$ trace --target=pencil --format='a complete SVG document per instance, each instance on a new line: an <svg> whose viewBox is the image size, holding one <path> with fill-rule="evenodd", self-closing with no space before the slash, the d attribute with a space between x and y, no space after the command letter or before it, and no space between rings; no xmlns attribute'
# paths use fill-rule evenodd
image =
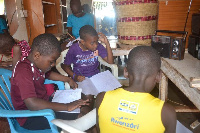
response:
<svg viewBox="0 0 200 133"><path fill-rule="evenodd" d="M67 32L68 35L72 38L74 38L72 35Z"/></svg>

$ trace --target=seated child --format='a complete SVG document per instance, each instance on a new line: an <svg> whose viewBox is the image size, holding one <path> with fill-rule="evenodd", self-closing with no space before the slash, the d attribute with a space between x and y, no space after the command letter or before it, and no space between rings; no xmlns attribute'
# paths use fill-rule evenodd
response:
<svg viewBox="0 0 200 133"><path fill-rule="evenodd" d="M13 58L12 61L4 62L6 61L1 61L0 63L0 67L2 67L8 69L13 70L14 67L17 62L18 61L23 58L28 56L30 52L30 48L28 44L25 40L19 41L21 42L16 43L12 36L8 34L0 34L0 54L2 54L2 56L10 56L10 54Z"/></svg>
<svg viewBox="0 0 200 133"><path fill-rule="evenodd" d="M12 61L0 61L0 67L4 67L2 68L13 70L17 62L21 59L28 56L31 50L29 45L25 40L19 41L17 44L11 35L7 34L0 34L0 55L1 53L3 58L4 54L6 56L12 56ZM54 85L52 84L45 84L45 88L47 89L47 93L50 97L54 92Z"/></svg>
<svg viewBox="0 0 200 133"><path fill-rule="evenodd" d="M97 126L98 132L105 133L109 132L122 133L127 133L131 132L138 133L175 133L176 129L176 112L172 106L151 95L150 93L154 88L156 84L160 81L161 73L160 69L161 65L161 60L156 50L149 46L139 46L131 50L128 57L127 67L124 70L124 76L129 78L129 86L126 88L119 88L115 90L104 92L98 94L96 100L96 116Z"/></svg>
<svg viewBox="0 0 200 133"><path fill-rule="evenodd" d="M113 56L109 42L105 35L101 33L97 34L96 30L91 26L90 25L86 25L82 27L81 28L79 32L80 36L80 41L75 43L70 47L65 59L64 64L60 65L66 73L76 81L80 82L84 80L86 76L87 77L90 77L98 73L99 73L99 71L98 66L99 68L98 56L100 56L107 62L111 64L113 63ZM93 107L93 101L94 96L90 95L86 96L92 100L91 105L90 104L91 110ZM101 44L98 41L98 40L105 44L106 48ZM73 71L71 68L71 64L73 64Z"/></svg>
<svg viewBox="0 0 200 133"><path fill-rule="evenodd" d="M65 58L64 64L60 65L66 72L70 76L76 81L80 82L84 80L86 76L87 77L90 77L98 73L99 73L99 71L98 66L99 68L98 56L101 56L104 60L110 64L113 64L113 56L109 42L105 35L101 33L97 34L96 30L91 26L90 25L86 25L81 28L79 32L80 34L80 41L73 44L69 49ZM106 48L101 44L98 41L98 40L105 44ZM72 63L73 65L73 70L72 72L71 65Z"/></svg>
<svg viewBox="0 0 200 133"><path fill-rule="evenodd" d="M82 100L82 99L66 104L58 103L54 103L49 101L49 97L44 86L44 82L45 78L53 80L58 80L68 82L72 88L76 88L77 84L70 78L59 74L55 72L51 71L50 72L51 68L55 66L56 59L60 56L61 49L58 41L54 35L50 34L41 34L34 39L31 47L31 51L28 57L21 60L17 63L13 71L13 74L11 80L11 96L12 100L15 110L32 110L51 109L55 111L67 111L71 111L83 105L88 105L88 100ZM27 118L18 118L19 125L27 129L34 130L38 130L50 128L47 119L44 117L31 117ZM78 116L78 114L67 113L63 113L62 118L66 117L66 119L76 119ZM55 112L57 119L57 112Z"/></svg>

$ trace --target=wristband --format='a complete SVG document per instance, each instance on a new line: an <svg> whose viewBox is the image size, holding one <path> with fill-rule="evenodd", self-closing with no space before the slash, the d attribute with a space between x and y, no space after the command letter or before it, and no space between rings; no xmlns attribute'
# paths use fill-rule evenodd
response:
<svg viewBox="0 0 200 133"><path fill-rule="evenodd" d="M74 79L76 74L74 72L72 79Z"/></svg>

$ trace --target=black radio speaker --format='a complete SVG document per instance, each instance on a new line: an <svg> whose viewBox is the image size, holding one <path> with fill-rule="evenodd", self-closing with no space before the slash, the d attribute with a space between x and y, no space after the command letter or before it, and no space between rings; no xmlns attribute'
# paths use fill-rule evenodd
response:
<svg viewBox="0 0 200 133"><path fill-rule="evenodd" d="M195 35L200 36L200 13L195 13L193 14L192 15L192 23L190 24L192 24L191 28L192 30L192 34Z"/></svg>
<svg viewBox="0 0 200 133"><path fill-rule="evenodd" d="M194 57L200 60L200 37L199 36L191 35L190 34L188 41L188 53L190 54Z"/></svg>
<svg viewBox="0 0 200 133"><path fill-rule="evenodd" d="M185 47L185 41L183 37L172 37L170 51L170 57L168 58L172 59L176 59L180 60L184 59Z"/></svg>
<svg viewBox="0 0 200 133"><path fill-rule="evenodd" d="M173 33L186 35L183 37L166 36L162 35L154 35L152 36L151 45L153 47L157 50L161 57L169 58L171 59L180 60L184 59L185 47L185 39L187 35L187 32L181 31L176 31L160 30L156 30L156 34L158 32Z"/></svg>
<svg viewBox="0 0 200 133"><path fill-rule="evenodd" d="M154 35L153 37L152 35L151 46L154 47L156 49L161 57L169 58L170 52L169 53L170 49L171 41L171 37L169 36L164 36Z"/></svg>

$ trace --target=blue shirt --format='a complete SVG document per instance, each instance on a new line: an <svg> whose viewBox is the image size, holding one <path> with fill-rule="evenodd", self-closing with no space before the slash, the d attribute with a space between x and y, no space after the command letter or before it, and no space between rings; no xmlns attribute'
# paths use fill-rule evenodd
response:
<svg viewBox="0 0 200 133"><path fill-rule="evenodd" d="M79 31L82 26L86 25L90 25L94 27L94 18L92 14L86 13L85 15L81 17L77 17L72 14L68 16L67 27L72 27L72 33L75 38L78 38L79 36Z"/></svg>
<svg viewBox="0 0 200 133"><path fill-rule="evenodd" d="M0 18L0 32L1 34L5 32L3 30L7 29L5 30L9 29L7 28L7 24L5 20L2 18Z"/></svg>

